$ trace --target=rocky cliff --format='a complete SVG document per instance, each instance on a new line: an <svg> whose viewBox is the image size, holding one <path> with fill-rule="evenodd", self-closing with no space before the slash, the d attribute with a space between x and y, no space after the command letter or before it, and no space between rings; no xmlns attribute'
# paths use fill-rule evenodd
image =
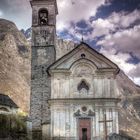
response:
<svg viewBox="0 0 140 140"><path fill-rule="evenodd" d="M124 134L132 137L136 140L140 140L140 87L136 85L125 75L123 71L120 71L120 72L117 77L117 83L120 91L120 95L121 101L119 104L120 109L119 110L119 126L120 132Z"/></svg>
<svg viewBox="0 0 140 140"><path fill-rule="evenodd" d="M59 38L57 38L56 43L56 59L59 59L60 58L72 50L77 46L77 44L71 41L67 41Z"/></svg>
<svg viewBox="0 0 140 140"><path fill-rule="evenodd" d="M28 42L25 37L17 28L15 24L9 21L2 19L0 19L0 92L4 94L9 95L18 106L24 111L28 112L29 110L30 90L30 47Z"/></svg>

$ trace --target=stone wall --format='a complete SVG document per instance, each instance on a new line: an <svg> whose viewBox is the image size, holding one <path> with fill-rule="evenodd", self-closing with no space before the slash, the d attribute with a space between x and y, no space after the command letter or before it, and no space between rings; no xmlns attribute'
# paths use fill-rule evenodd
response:
<svg viewBox="0 0 140 140"><path fill-rule="evenodd" d="M33 129L41 130L41 124L45 122L50 120L49 113L48 99L50 98L51 88L51 83L50 78L48 75L47 71L46 71L48 66L52 63L54 62L55 58L54 53L55 55L55 50L54 46L49 46L45 47L32 47L32 68L31 91L31 116L33 125Z"/></svg>

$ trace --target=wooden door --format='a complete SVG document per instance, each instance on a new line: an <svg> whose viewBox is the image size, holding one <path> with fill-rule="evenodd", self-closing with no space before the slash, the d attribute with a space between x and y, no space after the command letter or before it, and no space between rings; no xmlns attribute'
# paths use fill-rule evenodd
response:
<svg viewBox="0 0 140 140"><path fill-rule="evenodd" d="M79 140L91 140L91 120L89 119L79 119Z"/></svg>

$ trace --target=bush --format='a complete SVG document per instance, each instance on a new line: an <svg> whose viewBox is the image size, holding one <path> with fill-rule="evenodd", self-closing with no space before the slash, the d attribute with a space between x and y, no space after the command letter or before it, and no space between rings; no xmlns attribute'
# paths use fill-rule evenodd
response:
<svg viewBox="0 0 140 140"><path fill-rule="evenodd" d="M10 120L8 116L6 115L0 114L0 138L4 138L8 136L10 132Z"/></svg>
<svg viewBox="0 0 140 140"><path fill-rule="evenodd" d="M21 135L26 135L27 133L26 126L26 122L23 120L25 120L24 117L17 115L10 115L0 114L0 138L5 138L10 136L15 138L20 136Z"/></svg>

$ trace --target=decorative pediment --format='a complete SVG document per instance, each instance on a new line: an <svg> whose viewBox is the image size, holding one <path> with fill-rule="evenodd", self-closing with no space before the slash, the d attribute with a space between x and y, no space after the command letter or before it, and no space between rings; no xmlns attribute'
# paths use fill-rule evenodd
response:
<svg viewBox="0 0 140 140"><path fill-rule="evenodd" d="M71 73L74 75L81 76L85 75L89 75L94 74L97 69L98 68L94 65L96 64L94 64L88 60L84 59L81 59L77 61L73 64L72 65L70 69Z"/></svg>
<svg viewBox="0 0 140 140"><path fill-rule="evenodd" d="M86 74L89 73L91 74L98 70L98 71L103 70L107 71L105 70L109 69L108 70L116 71L116 73L119 69L117 65L112 62L104 56L96 51L92 48L86 44L85 43L81 43L81 44L77 46L77 47L67 54L63 56L63 57L59 59L48 68L49 72L67 71L75 72L75 74L78 73L76 74L80 73L81 74L86 72Z"/></svg>
<svg viewBox="0 0 140 140"><path fill-rule="evenodd" d="M95 112L93 112L90 108L89 110L85 112L80 110L79 108L74 114L75 117L94 117L95 116Z"/></svg>
<svg viewBox="0 0 140 140"><path fill-rule="evenodd" d="M86 73L91 74L92 72L92 68L90 68L87 64L86 66L86 62L84 65L84 63L80 65L79 65L76 67L74 72L77 74L85 74Z"/></svg>

